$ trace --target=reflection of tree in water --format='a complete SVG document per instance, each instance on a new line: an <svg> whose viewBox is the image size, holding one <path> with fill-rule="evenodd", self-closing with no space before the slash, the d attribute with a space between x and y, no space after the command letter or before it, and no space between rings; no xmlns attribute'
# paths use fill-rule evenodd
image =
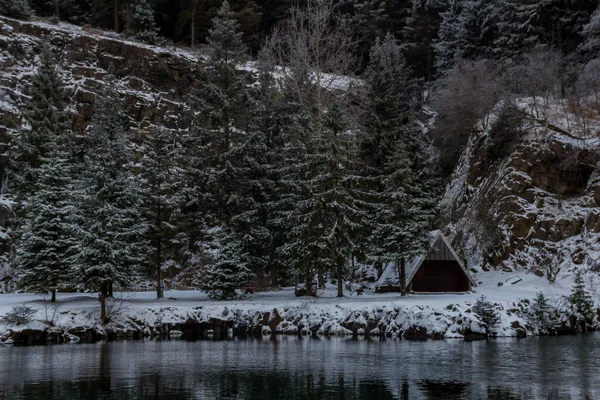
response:
<svg viewBox="0 0 600 400"><path fill-rule="evenodd" d="M427 380L422 380L416 384L421 390L427 399L464 399L470 384L471 383L451 382L446 382Z"/></svg>
<svg viewBox="0 0 600 400"><path fill-rule="evenodd" d="M488 399L491 400L519 400L523 398L520 394L515 394L510 391L511 390L500 388L488 388Z"/></svg>
<svg viewBox="0 0 600 400"><path fill-rule="evenodd" d="M373 399L384 400L393 400L397 399L384 382L374 381L364 382L346 381L340 376L337 380L328 382L323 374L313 375L295 374L288 372L272 372L267 374L261 373L232 373L220 374L218 378L205 381L203 384L212 385L201 389L222 398L276 400L285 399L310 400L369 400Z"/></svg>

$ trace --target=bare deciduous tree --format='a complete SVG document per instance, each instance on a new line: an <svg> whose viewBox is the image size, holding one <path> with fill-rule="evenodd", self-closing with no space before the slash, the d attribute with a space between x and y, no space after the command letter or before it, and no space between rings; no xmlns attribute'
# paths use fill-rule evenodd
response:
<svg viewBox="0 0 600 400"><path fill-rule="evenodd" d="M344 77L353 73L357 65L354 53L355 45L353 29L348 18L335 12L338 0L308 0L304 7L292 7L289 18L286 23L276 29L266 44L266 48L275 63L281 67L281 73L286 79L287 84L292 85L298 97L304 102L314 102L317 134L321 132L327 100L327 92L336 89L347 89L349 80Z"/></svg>
<svg viewBox="0 0 600 400"><path fill-rule="evenodd" d="M549 106L550 99L555 93L561 82L561 73L562 57L559 52L552 50L542 49L538 49L534 51L524 55L523 60L517 65L509 70L506 76L508 85L513 92L517 95L531 97L533 101L530 113L539 119L540 118L546 119L546 115L545 111ZM541 97L545 108L541 109L542 104L538 104Z"/></svg>
<svg viewBox="0 0 600 400"><path fill-rule="evenodd" d="M440 161L444 170L448 171L452 170L471 134L477 130L486 130L490 124L489 116L491 112L505 94L503 86L494 63L487 60L477 61L464 61L457 64L440 79L439 84L432 95L432 106L438 115L435 125L431 133L437 148L440 149Z"/></svg>

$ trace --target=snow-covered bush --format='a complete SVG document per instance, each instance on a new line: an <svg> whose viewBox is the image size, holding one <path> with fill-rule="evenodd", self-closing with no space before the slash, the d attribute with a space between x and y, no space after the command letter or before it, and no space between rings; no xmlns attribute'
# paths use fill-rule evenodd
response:
<svg viewBox="0 0 600 400"><path fill-rule="evenodd" d="M488 301L486 297L482 295L476 302L472 309L473 312L480 317L481 321L485 323L487 332L490 333L491 328L499 322L499 316L494 303Z"/></svg>
<svg viewBox="0 0 600 400"><path fill-rule="evenodd" d="M529 313L529 322L538 327L540 333L546 333L550 331L553 325L552 318L551 308L549 304L547 299L542 292L538 292L530 308Z"/></svg>
<svg viewBox="0 0 600 400"><path fill-rule="evenodd" d="M33 317L37 311L36 309L25 305L18 305L12 307L11 311L2 318L3 322L10 324L18 325L22 325L31 322L33 319Z"/></svg>

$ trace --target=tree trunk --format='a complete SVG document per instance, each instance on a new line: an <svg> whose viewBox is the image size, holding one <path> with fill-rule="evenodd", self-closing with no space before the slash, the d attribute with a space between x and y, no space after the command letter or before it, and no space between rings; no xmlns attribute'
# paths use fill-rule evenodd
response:
<svg viewBox="0 0 600 400"><path fill-rule="evenodd" d="M277 268L275 264L276 263L271 263L271 264L269 267L271 279L271 283L272 287L277 287L278 285L278 279Z"/></svg>
<svg viewBox="0 0 600 400"><path fill-rule="evenodd" d="M111 281L110 280L107 284L107 297L114 297L113 292L113 282Z"/></svg>
<svg viewBox="0 0 600 400"><path fill-rule="evenodd" d="M115 32L119 32L119 0L113 0L113 4L114 22L114 30Z"/></svg>
<svg viewBox="0 0 600 400"><path fill-rule="evenodd" d="M401 258L400 261L400 274L401 292L401 296L406 296L407 293L406 288L406 275L405 262L405 258Z"/></svg>
<svg viewBox="0 0 600 400"><path fill-rule="evenodd" d="M162 286L162 272L160 267L161 266L157 267L157 299L160 299L164 297L164 292Z"/></svg>
<svg viewBox="0 0 600 400"><path fill-rule="evenodd" d="M101 283L100 294L99 298L101 305L101 314L100 319L103 324L107 322L106 307L106 299L108 290L108 286L107 282L103 282Z"/></svg>
<svg viewBox="0 0 600 400"><path fill-rule="evenodd" d="M51 291L51 303L55 303L56 301L56 288L53 288Z"/></svg>
<svg viewBox="0 0 600 400"><path fill-rule="evenodd" d="M323 289L325 286L324 280L323 269L320 267L318 270L317 274L317 278L318 288L319 288Z"/></svg>
<svg viewBox="0 0 600 400"><path fill-rule="evenodd" d="M344 296L343 289L343 268L342 263L338 263L337 270L337 297L342 297Z"/></svg>
<svg viewBox="0 0 600 400"><path fill-rule="evenodd" d="M306 296L311 296L313 295L312 290L312 275L310 270L309 270L306 275Z"/></svg>
<svg viewBox="0 0 600 400"><path fill-rule="evenodd" d="M162 279L162 237L163 233L161 220L162 210L161 204L159 203L157 211L157 217L155 222L157 233L158 231L156 246L156 269L157 291L157 299L163 298Z"/></svg>
<svg viewBox="0 0 600 400"><path fill-rule="evenodd" d="M191 19L191 47L194 47L195 43L195 28L196 6L195 2L194 1Z"/></svg>

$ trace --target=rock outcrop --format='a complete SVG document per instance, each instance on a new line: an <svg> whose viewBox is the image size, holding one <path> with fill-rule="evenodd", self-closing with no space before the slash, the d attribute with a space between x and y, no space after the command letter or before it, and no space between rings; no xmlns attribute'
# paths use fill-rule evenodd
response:
<svg viewBox="0 0 600 400"><path fill-rule="evenodd" d="M600 186L598 138L592 137L578 139L526 118L523 123L523 133L510 153L502 159L492 162L488 158L489 132L478 133L472 137L449 184L442 204L448 223L447 228L473 268L535 271L540 269L542 277L548 268L563 271L576 265L592 270L600 270Z"/></svg>

